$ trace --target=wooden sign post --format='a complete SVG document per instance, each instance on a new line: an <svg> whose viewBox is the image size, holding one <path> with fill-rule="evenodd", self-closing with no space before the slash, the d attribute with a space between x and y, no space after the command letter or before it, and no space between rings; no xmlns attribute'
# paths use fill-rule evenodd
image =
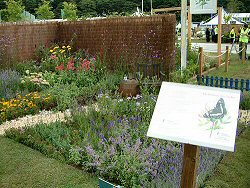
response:
<svg viewBox="0 0 250 188"><path fill-rule="evenodd" d="M222 7L219 7L218 10L218 62L217 67L220 67L221 65L222 58L221 55L221 47L222 39L221 41L222 35Z"/></svg>
<svg viewBox="0 0 250 188"><path fill-rule="evenodd" d="M200 152L200 147L195 145L185 144L184 147L184 151L183 166L182 177L181 188L196 188L196 182L197 172L199 164Z"/></svg>
<svg viewBox="0 0 250 188"><path fill-rule="evenodd" d="M230 60L230 50L229 46L226 46L226 57L225 68L225 72L228 72L228 68Z"/></svg>
<svg viewBox="0 0 250 188"><path fill-rule="evenodd" d="M189 7L188 12L188 46L189 50L191 50L192 44L192 15Z"/></svg>
<svg viewBox="0 0 250 188"><path fill-rule="evenodd" d="M246 62L246 46L247 44L243 42L242 45L242 61L244 65Z"/></svg>
<svg viewBox="0 0 250 188"><path fill-rule="evenodd" d="M199 47L199 73L200 77L201 77L203 73L204 61L203 47Z"/></svg>

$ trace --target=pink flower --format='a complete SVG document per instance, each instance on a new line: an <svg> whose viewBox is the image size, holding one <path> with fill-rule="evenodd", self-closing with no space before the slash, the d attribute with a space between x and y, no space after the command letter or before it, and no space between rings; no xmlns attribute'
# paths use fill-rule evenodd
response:
<svg viewBox="0 0 250 188"><path fill-rule="evenodd" d="M60 71L64 70L64 63L60 64L62 65L56 67L56 70L60 70Z"/></svg>

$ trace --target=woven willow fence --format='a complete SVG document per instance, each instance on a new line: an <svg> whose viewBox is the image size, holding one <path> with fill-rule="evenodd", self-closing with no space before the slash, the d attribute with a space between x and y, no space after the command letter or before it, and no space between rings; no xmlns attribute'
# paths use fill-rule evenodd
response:
<svg viewBox="0 0 250 188"><path fill-rule="evenodd" d="M146 63L150 64L155 63L162 63L163 71L167 73L174 69L175 49L175 26L176 24L175 15L166 15L162 16L140 17L126 17L96 20L92 20L72 22L66 22L34 24L22 23L24 24L0 24L0 39L2 39L5 44L9 43L2 51L0 55L0 61L15 57L18 60L33 58L35 49L42 45L48 46L55 42L67 44L74 42L75 48L87 49L90 53L99 55L110 63L110 67L115 68L117 64L124 63L132 68L136 68L138 63Z"/></svg>

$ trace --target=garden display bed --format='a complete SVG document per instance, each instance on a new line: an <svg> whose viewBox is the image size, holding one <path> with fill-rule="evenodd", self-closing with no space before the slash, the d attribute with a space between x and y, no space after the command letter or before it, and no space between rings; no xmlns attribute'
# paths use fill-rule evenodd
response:
<svg viewBox="0 0 250 188"><path fill-rule="evenodd" d="M157 89L149 85L140 88L140 95L123 97L118 93L119 86L126 72L123 67L112 72L106 68L105 63L101 63L98 58L83 51L76 51L73 56L70 51L71 47L66 45L61 47L56 45L45 52L39 66L34 66L34 63L20 64L16 65L15 70L1 71L1 93L2 100L0 105L1 119L2 123L0 127L1 132L5 131L5 136L35 149L48 156L81 168L106 180L125 187L179 187L181 179L183 152L183 145L178 143L150 138L146 135L156 102ZM198 172L198 184L203 185L206 178L210 175L226 152L202 147L201 152L200 164ZM44 112L39 114L40 110L48 109L53 112ZM82 110L82 105L88 105L88 110ZM23 128L13 129L20 126ZM68 109L67 113L62 113Z"/></svg>

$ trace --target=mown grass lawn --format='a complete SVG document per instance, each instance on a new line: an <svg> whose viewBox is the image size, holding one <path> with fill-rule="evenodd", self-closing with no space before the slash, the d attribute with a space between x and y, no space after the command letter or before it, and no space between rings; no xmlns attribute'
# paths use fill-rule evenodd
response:
<svg viewBox="0 0 250 188"><path fill-rule="evenodd" d="M219 68L209 72L204 75L223 77L243 79L250 79L250 60L247 60L245 64L241 63L243 62L239 60L239 56L235 54L234 53L231 57L231 59L229 67L229 71L227 72L225 72L225 65L223 65Z"/></svg>
<svg viewBox="0 0 250 188"><path fill-rule="evenodd" d="M98 187L98 178L91 175L73 167L65 164L63 164L56 160L48 158L39 152L32 149L16 142L10 139L0 136L0 188L29 188L33 187L50 188L48 187L55 188L59 187L62 188L94 188Z"/></svg>
<svg viewBox="0 0 250 188"><path fill-rule="evenodd" d="M234 153L228 153L223 159L217 167L213 175L209 178L204 187L209 188L249 188L250 186L250 149L249 150L250 142L250 128L247 128L247 129L239 138L236 142L236 152Z"/></svg>

